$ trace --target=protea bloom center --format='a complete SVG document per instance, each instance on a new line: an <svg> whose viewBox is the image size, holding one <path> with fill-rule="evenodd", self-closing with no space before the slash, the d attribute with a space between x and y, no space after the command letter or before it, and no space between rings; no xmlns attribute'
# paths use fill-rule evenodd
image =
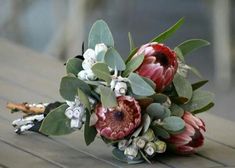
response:
<svg viewBox="0 0 235 168"><path fill-rule="evenodd" d="M178 65L177 60L176 53L168 47L162 44L154 42L141 46L134 57L135 57L141 54L144 54L144 61L136 71L139 75L150 78L151 80L155 82L157 91L163 91L165 87L169 85L172 81L177 70Z"/></svg>
<svg viewBox="0 0 235 168"><path fill-rule="evenodd" d="M98 115L98 120L96 124L96 128L99 133L103 136L108 139L114 140L121 139L133 132L139 125L141 121L141 111L140 107L138 103L134 98L127 96L121 96L117 98L118 104L118 106L113 108L103 108L101 104L97 105L97 106L95 110L97 117Z"/></svg>

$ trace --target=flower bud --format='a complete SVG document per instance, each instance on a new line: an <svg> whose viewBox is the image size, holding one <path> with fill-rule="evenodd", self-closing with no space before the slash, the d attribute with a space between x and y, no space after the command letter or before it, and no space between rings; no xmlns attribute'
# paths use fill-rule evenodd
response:
<svg viewBox="0 0 235 168"><path fill-rule="evenodd" d="M114 91L117 97L118 96L124 96L126 94L127 90L127 84L124 82L117 82L115 86Z"/></svg>
<svg viewBox="0 0 235 168"><path fill-rule="evenodd" d="M157 153L164 153L166 150L167 145L166 144L164 141L158 140L154 142L156 146L157 149L156 150Z"/></svg>
<svg viewBox="0 0 235 168"><path fill-rule="evenodd" d="M140 148L141 149L143 149L144 148L146 144L146 140L140 137L141 138L137 138L136 142L136 146Z"/></svg>
<svg viewBox="0 0 235 168"><path fill-rule="evenodd" d="M95 54L97 55L101 52L107 52L108 48L107 47L104 43L98 43L100 44L96 44L95 49Z"/></svg>
<svg viewBox="0 0 235 168"><path fill-rule="evenodd" d="M153 130L149 128L143 135L142 138L146 140L148 142L153 141L155 139L155 135Z"/></svg>
<svg viewBox="0 0 235 168"><path fill-rule="evenodd" d="M118 143L118 149L122 151L123 151L127 148L128 144L129 144L127 140L123 139L125 140L120 140Z"/></svg>
<svg viewBox="0 0 235 168"><path fill-rule="evenodd" d="M144 150L147 155L151 156L155 154L157 150L156 144L152 142L148 142L145 147Z"/></svg>
<svg viewBox="0 0 235 168"><path fill-rule="evenodd" d="M138 155L138 150L137 146L133 145L132 145L128 147L124 150L124 153L128 158L133 159Z"/></svg>

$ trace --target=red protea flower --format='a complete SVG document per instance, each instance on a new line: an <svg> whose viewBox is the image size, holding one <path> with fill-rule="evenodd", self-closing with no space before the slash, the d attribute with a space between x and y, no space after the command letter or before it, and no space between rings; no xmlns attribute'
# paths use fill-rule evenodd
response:
<svg viewBox="0 0 235 168"><path fill-rule="evenodd" d="M170 139L167 140L169 143L177 153L182 154L191 154L195 152L195 149L203 145L204 139L203 133L206 131L204 121L199 118L195 116L188 112L185 112L182 118L185 122L185 129L182 133L174 135L171 136Z"/></svg>
<svg viewBox="0 0 235 168"><path fill-rule="evenodd" d="M168 47L163 44L157 43L158 42L153 42L144 45L140 47L134 57L139 56L137 55L144 54L145 56L144 61L136 71L139 75L149 78L153 81L155 82L157 91L163 91L165 87L169 85L172 81L177 70L178 64L177 60L176 53Z"/></svg>
<svg viewBox="0 0 235 168"><path fill-rule="evenodd" d="M141 121L141 109L138 103L133 97L127 96L121 96L117 98L118 106L114 108L105 108L100 104L99 103L96 107L95 112L98 118L98 120L95 126L99 134L110 140L115 140L122 139L130 134L140 125Z"/></svg>

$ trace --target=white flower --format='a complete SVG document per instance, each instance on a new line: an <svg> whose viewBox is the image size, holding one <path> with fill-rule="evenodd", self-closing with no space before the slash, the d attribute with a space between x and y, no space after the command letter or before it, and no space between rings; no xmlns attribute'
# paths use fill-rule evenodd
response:
<svg viewBox="0 0 235 168"><path fill-rule="evenodd" d="M80 101L78 97L76 97L74 102L68 101L66 101L69 106L65 111L65 115L70 119L71 119L70 124L71 128L76 128L80 129L82 127L84 120L85 113L85 109L83 105Z"/></svg>
<svg viewBox="0 0 235 168"><path fill-rule="evenodd" d="M95 80L96 78L91 69L94 64L98 62L97 59L98 55L101 53L105 54L108 49L106 45L103 43L99 43L101 44L96 44L95 48L94 50L89 48L90 49L87 49L83 55L84 59L82 66L84 70L83 70L78 73L78 77L83 80Z"/></svg>
<svg viewBox="0 0 235 168"><path fill-rule="evenodd" d="M114 75L112 80L110 84L112 90L114 90L116 97L121 96L122 96L126 95L127 89L127 82L129 82L128 78L122 78L124 77Z"/></svg>

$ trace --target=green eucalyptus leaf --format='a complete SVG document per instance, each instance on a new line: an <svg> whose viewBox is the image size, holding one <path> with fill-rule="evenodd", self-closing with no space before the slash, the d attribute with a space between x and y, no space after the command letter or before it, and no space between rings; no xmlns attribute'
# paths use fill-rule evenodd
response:
<svg viewBox="0 0 235 168"><path fill-rule="evenodd" d="M90 144L94 141L97 134L96 128L94 126L90 126L90 117L91 115L88 111L86 114L86 119L84 133L84 138L87 146Z"/></svg>
<svg viewBox="0 0 235 168"><path fill-rule="evenodd" d="M129 61L126 65L126 68L124 72L123 71L123 76L125 77L129 75L129 74L137 69L142 63L144 59L144 55L142 54L138 56L137 56Z"/></svg>
<svg viewBox="0 0 235 168"><path fill-rule="evenodd" d="M105 55L105 58L104 59L106 64L114 70L116 69L120 71L122 71L126 69L126 67L125 63L119 53L113 48L109 48Z"/></svg>
<svg viewBox="0 0 235 168"><path fill-rule="evenodd" d="M104 62L104 58L106 53L106 51L101 51L101 53L100 51L96 57L97 61L98 62Z"/></svg>
<svg viewBox="0 0 235 168"><path fill-rule="evenodd" d="M144 114L143 116L142 123L143 126L142 133L145 133L149 128L151 123L151 119L149 115L148 114Z"/></svg>
<svg viewBox="0 0 235 168"><path fill-rule="evenodd" d="M159 93L156 93L150 97L153 98L154 102L159 103L163 103L167 101L167 96L165 94Z"/></svg>
<svg viewBox="0 0 235 168"><path fill-rule="evenodd" d="M128 57L125 62L128 63L136 53L138 50L138 48L134 48L136 49L133 49L129 55L128 56Z"/></svg>
<svg viewBox="0 0 235 168"><path fill-rule="evenodd" d="M161 137L165 139L166 139L170 138L170 134L164 129L156 125L150 128L154 129L153 130L155 135L159 137Z"/></svg>
<svg viewBox="0 0 235 168"><path fill-rule="evenodd" d="M179 106L176 104L172 104L170 108L171 112L171 115L175 116L182 117L184 113L184 109Z"/></svg>
<svg viewBox="0 0 235 168"><path fill-rule="evenodd" d="M78 88L77 90L79 99L81 102L85 107L86 108L87 108L90 113L91 109L91 108L89 100L87 96L82 90Z"/></svg>
<svg viewBox="0 0 235 168"><path fill-rule="evenodd" d="M182 51L178 48L176 47L174 50L178 58L183 62L185 62L185 61Z"/></svg>
<svg viewBox="0 0 235 168"><path fill-rule="evenodd" d="M137 128L131 136L132 139L134 136L134 138L138 137L141 132L143 128L143 124L139 126L138 129Z"/></svg>
<svg viewBox="0 0 235 168"><path fill-rule="evenodd" d="M68 119L65 115L65 111L68 107L67 103L62 105L52 110L44 119L41 126L39 131L44 134L49 135L53 135L55 136L69 134L73 132L75 130L70 127L70 119Z"/></svg>
<svg viewBox="0 0 235 168"><path fill-rule="evenodd" d="M202 81L197 82L193 84L192 85L192 89L195 90L196 90L201 87L205 85L208 81L209 80L204 80Z"/></svg>
<svg viewBox="0 0 235 168"><path fill-rule="evenodd" d="M212 102L210 103L204 107L198 110L193 111L192 113L195 114L207 111L214 106L214 103Z"/></svg>
<svg viewBox="0 0 235 168"><path fill-rule="evenodd" d="M154 103L150 104L146 109L147 114L148 113L151 118L158 119L162 119L164 117L165 113L164 107L159 103Z"/></svg>
<svg viewBox="0 0 235 168"><path fill-rule="evenodd" d="M78 58L71 58L67 61L66 66L66 70L67 74L71 73L75 75L76 77L78 73L83 69L82 66L82 60Z"/></svg>
<svg viewBox="0 0 235 168"><path fill-rule="evenodd" d="M89 85L87 84L83 81L75 77L70 76L66 76L62 78L60 85L60 93L63 98L70 101L74 101L75 97L77 94L77 89L80 88L85 94L90 95L91 93L91 91Z"/></svg>
<svg viewBox="0 0 235 168"><path fill-rule="evenodd" d="M169 108L164 107L164 116L163 114L162 118L170 117L171 116L171 112Z"/></svg>
<svg viewBox="0 0 235 168"><path fill-rule="evenodd" d="M146 77L143 77L142 75L142 77L146 83L148 83L155 91L156 87L156 84L150 79Z"/></svg>
<svg viewBox="0 0 235 168"><path fill-rule="evenodd" d="M173 82L174 86L179 97L183 97L188 99L189 100L191 99L192 95L192 87L190 83L183 77L177 73L176 73L174 77Z"/></svg>
<svg viewBox="0 0 235 168"><path fill-rule="evenodd" d="M134 48L135 50L135 46L134 41L130 32L128 32L128 36L130 49L130 53Z"/></svg>
<svg viewBox="0 0 235 168"><path fill-rule="evenodd" d="M179 45L174 49L175 51L180 50L183 56L185 57L185 56L193 51L205 46L208 46L210 43L208 41L201 39L190 39L192 40L188 40L184 42Z"/></svg>
<svg viewBox="0 0 235 168"><path fill-rule="evenodd" d="M183 121L180 117L172 116L171 116L166 118L163 121L163 128L171 132L178 132L184 129L185 125L184 119Z"/></svg>
<svg viewBox="0 0 235 168"><path fill-rule="evenodd" d="M110 83L112 79L110 73L109 69L107 65L108 64L102 63L96 63L92 66L91 70L92 68L92 71L95 75L96 76L100 79L101 79L105 80L108 84Z"/></svg>
<svg viewBox="0 0 235 168"><path fill-rule="evenodd" d="M212 105L212 103L214 98L214 94L208 91L199 90L195 90L193 93L192 99L187 103L181 106L186 111L195 112L200 111L200 113L202 109L206 108L207 111L207 108L205 107L210 107L211 109ZM211 105L209 105L210 103Z"/></svg>
<svg viewBox="0 0 235 168"><path fill-rule="evenodd" d="M117 102L115 94L111 89L110 87L102 86L103 85L99 86L101 98L101 102L103 107L108 108L117 106Z"/></svg>
<svg viewBox="0 0 235 168"><path fill-rule="evenodd" d="M137 74L133 73L130 73L129 77L128 78L130 81L131 88L134 94L141 96L150 96L154 94L155 92L153 88L146 82Z"/></svg>
<svg viewBox="0 0 235 168"><path fill-rule="evenodd" d="M111 31L110 30L107 24L107 23L102 20L97 20L93 25L89 33L88 42L88 48L92 48L94 49L96 44L103 43L108 46L110 47L114 47L114 42Z"/></svg>
<svg viewBox="0 0 235 168"><path fill-rule="evenodd" d="M165 40L175 33L177 29L178 30L184 22L184 18L182 18L178 21L171 27L164 32L159 35L152 40L152 42L161 42Z"/></svg>
<svg viewBox="0 0 235 168"><path fill-rule="evenodd" d="M194 67L190 66L190 69L189 70L195 75L200 78L202 78L202 76L200 72Z"/></svg>
<svg viewBox="0 0 235 168"><path fill-rule="evenodd" d="M143 159L150 164L153 164L151 162L141 150L139 150L140 153Z"/></svg>

